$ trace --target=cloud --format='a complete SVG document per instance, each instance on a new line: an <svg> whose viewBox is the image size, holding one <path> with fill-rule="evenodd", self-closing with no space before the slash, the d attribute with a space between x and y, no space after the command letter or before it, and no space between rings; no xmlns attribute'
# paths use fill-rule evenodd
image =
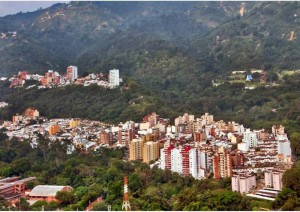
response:
<svg viewBox="0 0 300 212"><path fill-rule="evenodd" d="M21 11L22 12L29 12L37 10L39 8L45 8L49 7L54 4L59 3L68 3L65 1L0 1L0 17L5 16L11 14L15 14Z"/></svg>

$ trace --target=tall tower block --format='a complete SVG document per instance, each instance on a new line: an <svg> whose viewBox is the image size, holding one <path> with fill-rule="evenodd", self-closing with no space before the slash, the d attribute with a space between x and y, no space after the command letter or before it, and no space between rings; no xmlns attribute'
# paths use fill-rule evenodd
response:
<svg viewBox="0 0 300 212"><path fill-rule="evenodd" d="M124 194L122 208L123 210L128 211L130 209L131 209L129 200L128 191L128 181L127 176L124 176Z"/></svg>

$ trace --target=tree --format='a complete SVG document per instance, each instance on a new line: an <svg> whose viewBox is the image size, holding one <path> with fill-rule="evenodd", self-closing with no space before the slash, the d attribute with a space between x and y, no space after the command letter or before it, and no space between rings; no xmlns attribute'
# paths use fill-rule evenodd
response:
<svg viewBox="0 0 300 212"><path fill-rule="evenodd" d="M292 168L288 170L283 174L283 176L282 181L284 186L287 188L289 188L296 192L299 197L300 195L300 168Z"/></svg>
<svg viewBox="0 0 300 212"><path fill-rule="evenodd" d="M76 189L75 194L75 195L77 199L81 199L84 195L88 193L88 187L80 186Z"/></svg>
<svg viewBox="0 0 300 212"><path fill-rule="evenodd" d="M107 209L108 209L106 204L102 202L99 202L95 204L92 210L95 211L107 211Z"/></svg>
<svg viewBox="0 0 300 212"><path fill-rule="evenodd" d="M34 210L34 211L38 210L41 211L44 207L44 210L48 210L46 208L48 204L46 201L38 201L34 203L30 208L30 210Z"/></svg>
<svg viewBox="0 0 300 212"><path fill-rule="evenodd" d="M75 196L73 191L58 191L56 195L56 199L60 201L61 205L67 206L65 205L73 204L75 201Z"/></svg>
<svg viewBox="0 0 300 212"><path fill-rule="evenodd" d="M30 207L30 205L26 200L25 198L21 197L19 201L19 202L16 203L17 208L18 208L22 211L26 211L30 209L29 205Z"/></svg>
<svg viewBox="0 0 300 212"><path fill-rule="evenodd" d="M142 187L142 185L140 177L137 173L134 173L130 175L128 179L129 179L129 187L130 191L134 192L138 190L138 189Z"/></svg>
<svg viewBox="0 0 300 212"><path fill-rule="evenodd" d="M30 170L31 166L31 162L26 158L21 158L23 159L18 159L12 162L11 167L11 169L15 174L20 175L24 173L29 170Z"/></svg>

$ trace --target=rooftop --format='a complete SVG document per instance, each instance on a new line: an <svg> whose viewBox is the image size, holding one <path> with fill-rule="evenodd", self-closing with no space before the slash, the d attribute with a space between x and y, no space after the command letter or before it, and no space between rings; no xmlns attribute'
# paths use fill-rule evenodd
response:
<svg viewBox="0 0 300 212"><path fill-rule="evenodd" d="M48 185L38 185L30 192L29 196L56 196L56 193L65 189L65 188L69 188L73 189L69 186L64 186Z"/></svg>

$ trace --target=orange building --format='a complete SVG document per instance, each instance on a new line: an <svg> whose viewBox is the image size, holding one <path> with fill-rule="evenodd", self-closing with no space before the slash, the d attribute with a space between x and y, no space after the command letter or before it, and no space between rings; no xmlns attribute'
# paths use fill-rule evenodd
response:
<svg viewBox="0 0 300 212"><path fill-rule="evenodd" d="M55 134L60 132L60 127L57 125L52 125L51 127L50 125L49 131L49 135L55 135Z"/></svg>
<svg viewBox="0 0 300 212"><path fill-rule="evenodd" d="M2 197L7 201L10 203L13 203L17 201L21 196L25 196L26 185L27 183L36 179L35 177L30 177L20 180L20 177L8 177L10 178L1 179L0 182L0 197Z"/></svg>
<svg viewBox="0 0 300 212"><path fill-rule="evenodd" d="M105 144L109 144L110 146L113 142L113 134L110 132L106 132L104 129L102 132L101 130L100 137L100 143Z"/></svg>
<svg viewBox="0 0 300 212"><path fill-rule="evenodd" d="M231 177L232 175L232 157L229 152L229 151L224 148L225 147L221 147L218 149L218 153L215 154L213 158L213 168L214 178L217 179L228 177Z"/></svg>
<svg viewBox="0 0 300 212"><path fill-rule="evenodd" d="M149 163L150 161L157 160L159 158L160 154L159 146L159 142L148 141L147 143L144 143L143 150L142 155L143 153L143 162L145 163Z"/></svg>
<svg viewBox="0 0 300 212"><path fill-rule="evenodd" d="M143 139L139 138L140 139L134 139L130 142L129 147L129 160L138 160L143 159L143 149L144 143Z"/></svg>
<svg viewBox="0 0 300 212"><path fill-rule="evenodd" d="M23 114L25 117L34 118L39 117L39 111L33 108L27 108L24 112Z"/></svg>
<svg viewBox="0 0 300 212"><path fill-rule="evenodd" d="M17 113L15 116L14 115L12 119L13 123L14 123L22 121L23 117Z"/></svg>
<svg viewBox="0 0 300 212"><path fill-rule="evenodd" d="M37 200L35 201L43 200L47 202L56 201L58 201L55 197L58 191L69 191L73 190L73 188L69 186L64 186L46 185L39 185L35 187L32 190L29 195L30 200Z"/></svg>

